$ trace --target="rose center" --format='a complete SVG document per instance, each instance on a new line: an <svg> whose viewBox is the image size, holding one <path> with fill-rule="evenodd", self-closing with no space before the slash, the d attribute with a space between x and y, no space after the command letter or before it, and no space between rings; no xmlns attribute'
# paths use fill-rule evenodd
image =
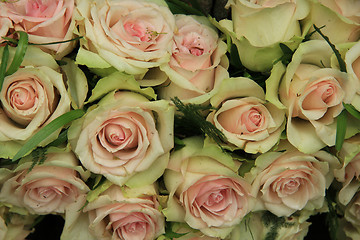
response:
<svg viewBox="0 0 360 240"><path fill-rule="evenodd" d="M118 125L113 124L109 124L106 128L105 130L105 134L107 141L114 145L118 145L122 143L126 138L126 135L122 127Z"/></svg>
<svg viewBox="0 0 360 240"><path fill-rule="evenodd" d="M219 192L211 193L210 195L206 202L206 205L209 206L213 206L213 205L218 203L222 201L224 197L222 193L220 192L222 191L217 191Z"/></svg>
<svg viewBox="0 0 360 240"><path fill-rule="evenodd" d="M331 98L333 95L335 91L333 86L329 85L328 85L325 91L323 92L321 97L324 102L324 103L328 104L331 100Z"/></svg>
<svg viewBox="0 0 360 240"><path fill-rule="evenodd" d="M37 0L30 0L27 2L26 9L26 14L27 16L36 17L50 17L52 16L55 9L54 6L58 4L56 3L57 4L54 3L58 1L49 1L49 4L53 7L49 7L47 3L47 1Z"/></svg>
<svg viewBox="0 0 360 240"><path fill-rule="evenodd" d="M259 127L261 124L262 120L262 116L260 112L254 108L251 108L250 110L246 112L241 115L241 121L244 125L245 124L246 129L250 132L252 132L259 128Z"/></svg>
<svg viewBox="0 0 360 240"><path fill-rule="evenodd" d="M133 222L131 223L130 223L126 225L125 226L125 230L130 233L132 233L141 232L145 230L145 223L141 222Z"/></svg>
<svg viewBox="0 0 360 240"><path fill-rule="evenodd" d="M148 42L152 40L157 34L153 31L149 29L150 28L144 26L144 24L134 23L128 22L124 24L124 28L126 32L132 36L136 36L137 37L143 42Z"/></svg>
<svg viewBox="0 0 360 240"><path fill-rule="evenodd" d="M18 87L13 90L10 94L11 98L11 106L14 108L21 110L27 110L33 107L35 103L36 94L34 89L33 88L28 86L29 87Z"/></svg>
<svg viewBox="0 0 360 240"><path fill-rule="evenodd" d="M195 56L199 56L203 55L205 50L201 41L201 37L199 36L195 36L191 35L184 38L183 43L182 45L187 49L189 53Z"/></svg>

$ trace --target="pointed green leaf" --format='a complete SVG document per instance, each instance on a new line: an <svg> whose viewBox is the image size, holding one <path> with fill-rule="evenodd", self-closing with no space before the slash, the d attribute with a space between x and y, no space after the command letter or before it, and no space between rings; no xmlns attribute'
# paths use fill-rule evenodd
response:
<svg viewBox="0 0 360 240"><path fill-rule="evenodd" d="M11 64L7 70L6 75L7 76L12 74L16 72L19 68L24 58L28 45L28 37L27 33L23 32L19 32L20 37L19 38L18 45L17 45L15 54Z"/></svg>
<svg viewBox="0 0 360 240"><path fill-rule="evenodd" d="M335 147L337 151L341 151L340 150L342 147L345 137L347 121L347 115L346 110L344 110L338 115L337 120L336 138L335 145Z"/></svg>
<svg viewBox="0 0 360 240"><path fill-rule="evenodd" d="M30 140L26 142L22 148L17 152L13 159L14 162L24 156L31 151L41 142L49 136L54 132L72 121L83 116L85 112L81 109L77 109L66 113L60 116L52 121L47 125L45 126L34 135Z"/></svg>
<svg viewBox="0 0 360 240"><path fill-rule="evenodd" d="M9 50L8 45L5 45L2 56L0 68L0 90L1 90L5 76L6 76L6 72L7 64L9 56Z"/></svg>

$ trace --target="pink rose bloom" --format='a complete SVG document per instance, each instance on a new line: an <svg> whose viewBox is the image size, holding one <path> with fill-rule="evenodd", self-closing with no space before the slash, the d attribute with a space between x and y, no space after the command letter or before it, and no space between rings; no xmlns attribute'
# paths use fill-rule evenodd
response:
<svg viewBox="0 0 360 240"><path fill-rule="evenodd" d="M342 72L332 65L330 60L333 53L327 42L320 40L312 40L301 44L294 54L292 60L287 67L286 72L281 81L280 88L272 91L279 91L280 99L283 104L287 107L287 136L290 143L303 152L308 153L316 152L325 146L335 146L336 124L337 117L343 109L343 103L352 103L355 93L358 84L344 72Z"/></svg>
<svg viewBox="0 0 360 240"><path fill-rule="evenodd" d="M168 75L169 81L164 83L164 87L159 88L159 94L161 98L169 99L176 96L183 100L192 99L198 102L203 102L209 98L209 93L224 79L228 77L227 69L228 65L228 61L226 55L226 45L223 40L219 39L217 31L211 25L206 18L184 15L176 15L176 25L178 29L175 33L173 41L173 49L171 58L169 63L160 66L160 69Z"/></svg>
<svg viewBox="0 0 360 240"><path fill-rule="evenodd" d="M153 240L165 232L164 226L165 222L164 217L159 210L159 204L154 195L148 195L144 192L138 195L126 194L122 188L113 184L109 189L102 193L98 198L91 202L84 208L84 212L88 213L90 222L89 229L91 233L99 239L108 240Z"/></svg>
<svg viewBox="0 0 360 240"><path fill-rule="evenodd" d="M98 107L90 111L83 117L79 120L73 123L69 130L69 139L74 151L78 156L83 165L89 170L95 173L103 175L111 181L119 185L123 185L132 177L141 172L148 171L145 178L152 183L161 176L167 164L169 151L173 146L173 113L174 109L166 100L154 101L150 101L142 95L137 93L125 91L119 91L116 93L111 93L100 102Z"/></svg>
<svg viewBox="0 0 360 240"><path fill-rule="evenodd" d="M216 237L225 238L241 220L252 208L253 199L250 193L250 185L236 173L238 166L234 163L230 156L225 154L215 145L203 147L201 138L190 138L184 140L186 146L171 155L168 168L165 172L164 177L165 184L170 193L166 209L164 209L164 213L168 221L185 222L192 228L197 229L211 237Z"/></svg>
<svg viewBox="0 0 360 240"><path fill-rule="evenodd" d="M8 147L0 151L0 155L6 158L13 157L21 145L34 135L40 129L56 118L70 110L71 100L65 84L65 74L60 73L60 69L53 57L46 53L35 47L29 46L22 65L27 67L21 67L13 74L5 77L0 94L1 105L0 112L0 141L7 144ZM59 130L41 143L42 146L50 141L55 139L60 131ZM9 53L14 54L16 48L11 48Z"/></svg>
<svg viewBox="0 0 360 240"><path fill-rule="evenodd" d="M262 88L252 80L245 78L231 78L223 81L215 95L210 100L213 107L218 110L213 111L208 115L207 120L213 123L226 137L232 148L237 149L239 148L248 153L262 153L269 150L279 141L281 133L285 127L285 111L279 109L271 103L265 101L265 94Z"/></svg>
<svg viewBox="0 0 360 240"><path fill-rule="evenodd" d="M171 53L171 42L175 28L175 20L173 15L165 3L160 1L131 0L109 1L97 0L93 1L89 4L89 0L80 0L77 9L82 19L79 23L80 34L87 40L81 43L80 54L85 54L81 61L85 65L101 68L113 67L122 72L141 75L146 73L150 69L158 66L168 61ZM94 61L105 62L102 67Z"/></svg>
<svg viewBox="0 0 360 240"><path fill-rule="evenodd" d="M7 177L1 188L0 197L1 201L10 203L14 205L24 207L32 213L41 214L60 213L64 213L66 208L77 201L78 197L87 193L89 189L81 177L85 179L89 176L82 168L78 166L78 161L73 153L48 153L45 162L41 165L37 165L29 172L32 162L27 162L17 167L11 175Z"/></svg>
<svg viewBox="0 0 360 240"><path fill-rule="evenodd" d="M75 24L73 20L73 11L75 7L74 0L20 0L18 1L10 1L7 3L0 3L1 8L0 12L0 16L8 18L13 22L15 31L25 31L29 36L29 42L38 44L68 40L72 39L74 36L73 32ZM55 53L58 58L60 58L70 52L71 52L75 45L74 41L65 43L50 45L42 45L41 48Z"/></svg>
<svg viewBox="0 0 360 240"><path fill-rule="evenodd" d="M270 152L262 154L256 159L254 168L248 173L246 173L245 178L252 182L252 193L257 196L259 207L269 211L278 216L289 216L299 210L305 209L312 210L321 208L323 204L325 194L325 190L329 187L333 179L332 170L329 165L335 164L338 160L332 155L323 151L320 151L312 155L302 153L296 150L281 152Z"/></svg>

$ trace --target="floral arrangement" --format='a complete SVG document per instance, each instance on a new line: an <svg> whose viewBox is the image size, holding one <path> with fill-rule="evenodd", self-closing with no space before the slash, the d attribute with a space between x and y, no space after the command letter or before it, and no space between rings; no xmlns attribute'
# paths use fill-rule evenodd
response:
<svg viewBox="0 0 360 240"><path fill-rule="evenodd" d="M230 11L228 17L219 19L204 13L196 0L183 1L177 0L1 0L0 5L0 143L0 239L12 240L31 239L39 224L51 215L63 218L60 240L83 239L179 240L212 239L305 239L315 216L325 216L330 239L360 239L360 42L360 2L348 0L228 0L224 9Z"/></svg>

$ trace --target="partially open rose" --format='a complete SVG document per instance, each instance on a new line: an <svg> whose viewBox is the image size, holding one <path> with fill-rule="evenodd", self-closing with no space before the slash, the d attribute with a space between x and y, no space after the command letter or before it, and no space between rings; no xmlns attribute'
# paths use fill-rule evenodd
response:
<svg viewBox="0 0 360 240"><path fill-rule="evenodd" d="M102 174L112 182L122 185L128 180L136 174L148 170L147 175L142 176L152 183L161 176L166 166L170 149L173 147L173 119L174 109L166 100L150 101L145 97L138 93L126 91L119 91L115 93L112 92L100 102L98 107L90 111L81 119L73 123L69 131L69 140L83 165L92 172Z"/></svg>
<svg viewBox="0 0 360 240"><path fill-rule="evenodd" d="M75 7L75 3L74 0L55 0L51 1L45 0L21 0L17 1L8 1L0 3L1 8L0 12L0 16L8 18L13 22L15 31L25 31L29 36L29 42L39 44L43 43L63 41L72 39L74 35L73 32L75 26L75 22L73 18L73 11ZM58 58L66 55L67 53L71 52L75 45L74 41L65 43L46 45L42 45L41 48L49 50L55 53Z"/></svg>
<svg viewBox="0 0 360 240"><path fill-rule="evenodd" d="M150 195L150 192L138 191L141 194L127 194L122 187L114 185L101 194L98 198L91 202L84 208L84 212L88 213L90 222L89 229L93 235L104 240L116 239L131 240L152 240L157 238L160 234L164 233L164 217L158 208L159 204L156 199L155 192Z"/></svg>
<svg viewBox="0 0 360 240"><path fill-rule="evenodd" d="M265 95L263 89L253 81L247 78L231 78L223 81L219 88L219 91L211 98L210 102L217 110L212 112L208 115L207 120L213 123L225 136L229 142L237 148L244 149L245 152L252 153L262 153L267 151L279 141L281 133L285 125L285 112L279 109L269 102L265 102Z"/></svg>
<svg viewBox="0 0 360 240"><path fill-rule="evenodd" d="M316 152L325 146L335 146L336 124L336 120L343 108L343 103L351 103L355 94L357 84L345 73L337 69L330 64L330 59L333 52L326 42L321 40L312 40L301 44L294 54L292 60L288 65L279 90L281 102L288 108L287 134L288 140L297 148L301 151L308 153ZM350 124L347 131L351 132Z"/></svg>
<svg viewBox="0 0 360 240"><path fill-rule="evenodd" d="M0 141L9 146L1 151L2 157L13 157L19 147L40 129L56 118L70 110L70 98L65 85L65 77L59 72L59 68L52 56L43 52L39 48L29 48L22 65L27 67L18 69L14 74L5 77L0 94L1 105L0 112ZM48 142L55 138L59 132L59 130L41 143ZM11 54L14 55L15 49L11 49Z"/></svg>
<svg viewBox="0 0 360 240"><path fill-rule="evenodd" d="M58 213L64 213L65 209L71 204L75 203L80 195L87 193L89 190L84 181L89 175L78 165L78 161L73 153L68 152L62 153L48 153L45 162L41 165L36 166L29 172L32 162L27 162L18 166L14 171L13 176L11 176L3 183L0 194L0 200L18 206L25 207L31 213L41 214Z"/></svg>
<svg viewBox="0 0 360 240"><path fill-rule="evenodd" d="M282 216L289 216L298 210L306 209L311 210L317 209L322 207L326 190L333 180L332 167L338 160L332 155L324 151L320 151L312 155L305 154L293 149L282 152L268 152L261 155L256 159L254 168L244 176L250 181L252 178L252 193L260 200L261 208L268 210L279 217Z"/></svg>
<svg viewBox="0 0 360 240"><path fill-rule="evenodd" d="M209 93L224 79L228 77L227 69L228 65L228 61L226 55L226 45L222 39L219 39L218 34L210 24L206 18L186 15L176 15L176 25L178 29L174 35L172 56L169 63L160 66L160 69L168 75L169 79L158 91L161 98L168 99L176 96L183 100L191 99L200 103L206 101L209 97Z"/></svg>
<svg viewBox="0 0 360 240"><path fill-rule="evenodd" d="M83 63L94 67L99 68L99 64L94 64L95 59L92 57L93 53L103 61L107 62L108 67L112 66L119 70L131 74L144 74L149 69L168 61L171 53L171 42L175 26L175 21L174 17L168 8L165 2L161 1L127 0L115 1L113 0L109 1L97 0L93 1L89 4L88 0L83 0L78 5L78 10L82 19L79 23L80 29L80 33L86 40L81 47L81 53L89 54L90 59L84 59Z"/></svg>
<svg viewBox="0 0 360 240"><path fill-rule="evenodd" d="M349 78L350 78L354 88L356 88L356 93L351 103L359 112L360 108L360 43L358 42L357 42L349 48L345 55L345 59L346 67Z"/></svg>
<svg viewBox="0 0 360 240"><path fill-rule="evenodd" d="M238 167L233 161L230 156L221 152L217 145L210 145L207 147L203 147L202 142L199 138L190 138L184 140L186 147L174 152L171 156L168 168L165 172L164 177L165 184L170 193L167 208L163 211L168 221L185 222L194 229L198 229L206 235L213 237L225 238L231 231L252 208L253 204L253 200L250 192L250 186L244 179L237 175L236 170Z"/></svg>

